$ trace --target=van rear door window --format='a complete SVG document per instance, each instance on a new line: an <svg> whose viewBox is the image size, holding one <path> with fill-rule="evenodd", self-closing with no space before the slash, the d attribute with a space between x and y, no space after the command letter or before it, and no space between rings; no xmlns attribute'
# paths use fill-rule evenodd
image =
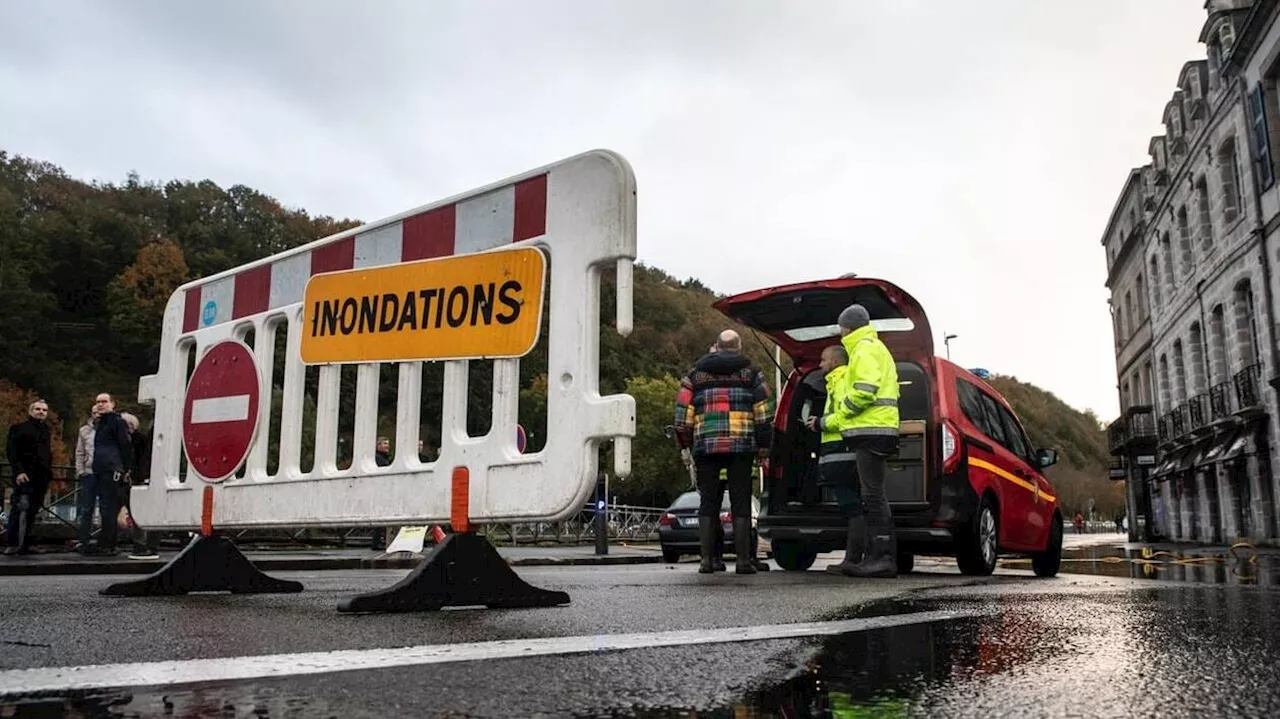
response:
<svg viewBox="0 0 1280 719"><path fill-rule="evenodd" d="M980 390L971 384L962 380L957 380L957 390L961 408L968 419L985 435L991 436L991 432L988 426L986 417L983 409Z"/></svg>

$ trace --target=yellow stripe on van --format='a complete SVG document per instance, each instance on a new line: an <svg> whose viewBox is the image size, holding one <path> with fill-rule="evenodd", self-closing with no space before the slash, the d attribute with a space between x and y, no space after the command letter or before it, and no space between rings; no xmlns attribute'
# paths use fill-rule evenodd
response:
<svg viewBox="0 0 1280 719"><path fill-rule="evenodd" d="M1051 502L1057 500L1054 496L1047 493L1040 489L1031 483L991 463L981 459L971 457L967 460L971 466L989 471L998 476L1039 496L1043 500Z"/></svg>

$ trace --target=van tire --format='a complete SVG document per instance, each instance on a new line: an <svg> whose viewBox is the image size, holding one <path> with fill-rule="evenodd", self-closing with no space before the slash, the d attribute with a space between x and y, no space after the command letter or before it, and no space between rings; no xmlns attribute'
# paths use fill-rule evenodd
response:
<svg viewBox="0 0 1280 719"><path fill-rule="evenodd" d="M664 563L669 564L673 564L678 563L682 553L674 549L662 548L662 555Z"/></svg>
<svg viewBox="0 0 1280 719"><path fill-rule="evenodd" d="M988 576L992 574L996 566L998 558L999 515L996 503L989 493L982 498L969 526L957 532L957 564L962 574L973 576Z"/></svg>
<svg viewBox="0 0 1280 719"><path fill-rule="evenodd" d="M1049 578L1056 576L1060 569L1063 541L1063 523L1060 515L1055 514L1051 526L1049 539L1045 551L1032 553L1032 564L1034 572L1038 577Z"/></svg>
<svg viewBox="0 0 1280 719"><path fill-rule="evenodd" d="M815 563L817 555L807 544L794 540L773 540L772 544L773 558L782 569L789 571L806 571Z"/></svg>
<svg viewBox="0 0 1280 719"><path fill-rule="evenodd" d="M912 572L914 568L914 555L909 553L898 552L896 560L898 574L907 574Z"/></svg>

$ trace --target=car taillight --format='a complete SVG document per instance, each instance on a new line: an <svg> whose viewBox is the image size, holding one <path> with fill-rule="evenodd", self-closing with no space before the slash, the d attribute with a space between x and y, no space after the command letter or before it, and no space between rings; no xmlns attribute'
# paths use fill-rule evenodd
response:
<svg viewBox="0 0 1280 719"><path fill-rule="evenodd" d="M725 511L720 513L720 521L723 523L732 523L733 519L732 511Z"/></svg>
<svg viewBox="0 0 1280 719"><path fill-rule="evenodd" d="M960 457L959 439L956 432L950 422L944 421L941 426L942 444L943 474L953 474L958 468Z"/></svg>
<svg viewBox="0 0 1280 719"><path fill-rule="evenodd" d="M675 522L675 518L672 514L664 512L660 517L659 522L660 526L672 526Z"/></svg>

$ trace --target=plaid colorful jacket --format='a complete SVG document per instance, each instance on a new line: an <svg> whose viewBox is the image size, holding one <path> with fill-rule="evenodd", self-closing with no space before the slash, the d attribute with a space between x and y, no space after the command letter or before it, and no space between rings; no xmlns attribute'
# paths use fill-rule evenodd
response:
<svg viewBox="0 0 1280 719"><path fill-rule="evenodd" d="M773 400L763 374L753 367L747 357L731 352L717 352L703 357L683 379L676 399L674 424L681 446L689 447L694 456L755 453L759 449L769 449L772 438Z"/></svg>

